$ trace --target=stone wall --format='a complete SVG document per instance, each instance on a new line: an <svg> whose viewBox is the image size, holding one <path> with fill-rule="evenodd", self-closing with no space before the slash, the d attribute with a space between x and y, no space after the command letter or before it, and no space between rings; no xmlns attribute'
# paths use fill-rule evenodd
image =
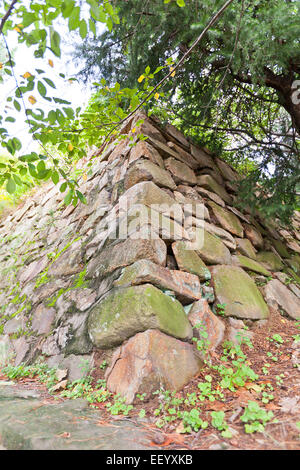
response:
<svg viewBox="0 0 300 470"><path fill-rule="evenodd" d="M32 362L41 356L52 366L68 368L70 380L78 379L80 360L88 360L92 365L95 351L109 351L110 362L106 374L108 389L123 394L130 403L137 392L147 394L161 385L178 391L200 372L202 361L191 339L199 333L199 324L208 331L209 349L214 350L229 332L232 338L246 322L250 329L254 322L267 321L274 308L293 319L300 318L300 214L296 213L290 228L282 227L279 222L268 223L257 213L252 217L250 210L242 213L235 208L238 174L227 164L206 150L196 147L171 125L161 128L158 122L139 114L125 124L122 137L81 165L80 191L87 197L87 205L65 207L59 187L49 184L42 187L19 208L0 222L0 361L13 360L15 364ZM143 117L143 124L136 123Z"/></svg>

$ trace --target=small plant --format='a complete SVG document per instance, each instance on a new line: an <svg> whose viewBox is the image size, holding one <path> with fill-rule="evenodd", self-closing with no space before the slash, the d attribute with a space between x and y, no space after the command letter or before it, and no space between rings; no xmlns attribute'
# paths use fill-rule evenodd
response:
<svg viewBox="0 0 300 470"><path fill-rule="evenodd" d="M206 327L206 325L202 322L195 325L194 328L198 330L199 338L195 337L192 339L196 344L197 349L202 352L202 353L207 354L210 342L208 339L208 335Z"/></svg>
<svg viewBox="0 0 300 470"><path fill-rule="evenodd" d="M262 403L266 404L273 400L274 400L274 395L270 393L264 391L263 393L262 391L262 400L261 398Z"/></svg>
<svg viewBox="0 0 300 470"><path fill-rule="evenodd" d="M199 398L200 401L205 401L203 400L207 399L212 402L215 401L217 395L220 399L224 397L223 393L219 390L213 390L212 387L212 378L209 374L205 376L206 381L204 382L200 382L198 383L198 387L200 391Z"/></svg>
<svg viewBox="0 0 300 470"><path fill-rule="evenodd" d="M262 373L263 371L264 375L268 375L269 373L269 367L271 367L271 364L267 363L266 362L262 368Z"/></svg>
<svg viewBox="0 0 300 470"><path fill-rule="evenodd" d="M224 303L222 304L218 303L216 307L217 307L217 314L221 316L225 316L225 312L226 304Z"/></svg>
<svg viewBox="0 0 300 470"><path fill-rule="evenodd" d="M108 364L106 360L105 360L101 363L100 367L103 371L107 366Z"/></svg>
<svg viewBox="0 0 300 470"><path fill-rule="evenodd" d="M136 398L137 398L142 401L144 401L146 397L146 393L142 393L144 394L136 394Z"/></svg>
<svg viewBox="0 0 300 470"><path fill-rule="evenodd" d="M210 413L212 418L211 425L215 428L222 432L221 433L222 437L227 438L231 438L232 434L228 428L228 426L225 420L225 413L222 411L214 411Z"/></svg>
<svg viewBox="0 0 300 470"><path fill-rule="evenodd" d="M283 344L284 342L284 341L281 336L280 334L275 334L271 337L273 338L268 338L270 342L274 342L273 341L279 344Z"/></svg>
<svg viewBox="0 0 300 470"><path fill-rule="evenodd" d="M198 432L201 429L206 429L208 426L208 422L201 419L199 410L195 408L191 409L193 410L188 411L184 411L182 414L182 421L183 425L184 433L189 433L192 431Z"/></svg>
<svg viewBox="0 0 300 470"><path fill-rule="evenodd" d="M118 394L113 397L113 402L111 403L107 403L106 406L111 415L122 415L127 416L129 412L133 407L132 405L128 405L125 403L125 399L119 396L121 395Z"/></svg>
<svg viewBox="0 0 300 470"><path fill-rule="evenodd" d="M278 357L277 356L272 354L271 352L267 352L267 356L272 360L275 362L279 361L278 360Z"/></svg>
<svg viewBox="0 0 300 470"><path fill-rule="evenodd" d="M275 377L276 381L276 383L278 386L282 386L284 382L283 380L285 376L285 375L286 374L282 373L280 374Z"/></svg>
<svg viewBox="0 0 300 470"><path fill-rule="evenodd" d="M250 401L249 400L248 405L245 409L243 414L240 419L245 425L245 433L263 432L266 424L268 422L274 417L273 411L267 411L259 406L256 402Z"/></svg>
<svg viewBox="0 0 300 470"><path fill-rule="evenodd" d="M289 285L294 283L295 281L294 282L293 278L287 276L284 281L284 284L288 286Z"/></svg>

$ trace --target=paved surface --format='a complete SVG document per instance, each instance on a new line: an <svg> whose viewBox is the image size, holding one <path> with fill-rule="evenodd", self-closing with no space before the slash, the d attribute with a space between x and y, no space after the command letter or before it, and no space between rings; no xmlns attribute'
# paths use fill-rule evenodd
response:
<svg viewBox="0 0 300 470"><path fill-rule="evenodd" d="M89 408L88 403L82 399L69 400L59 403L48 403L44 401L39 391L32 389L23 389L11 382L0 381L0 451L5 449L12 450L96 450L139 450L150 449L151 435L144 427L127 419L113 420L108 423L101 421L101 412Z"/></svg>

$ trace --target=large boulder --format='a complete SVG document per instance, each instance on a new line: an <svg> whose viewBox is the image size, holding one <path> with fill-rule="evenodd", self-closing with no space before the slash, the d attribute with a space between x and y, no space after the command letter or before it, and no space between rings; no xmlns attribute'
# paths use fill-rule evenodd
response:
<svg viewBox="0 0 300 470"><path fill-rule="evenodd" d="M194 336L205 341L207 346L207 350L210 351L214 350L223 341L224 337L225 330L225 326L221 319L216 316L211 310L208 303L204 298L194 303L188 315L188 319L193 327ZM200 335L203 330L207 334L207 338Z"/></svg>
<svg viewBox="0 0 300 470"><path fill-rule="evenodd" d="M280 308L291 318L296 320L300 320L300 299L293 293L283 284L277 279L273 279L264 287L265 298L267 302L271 307L276 308Z"/></svg>
<svg viewBox="0 0 300 470"><path fill-rule="evenodd" d="M264 276L271 276L271 272L266 269L266 268L256 261L246 256L241 255L237 255L232 257L232 261L234 265L243 268L247 271L251 271L256 273L261 274Z"/></svg>
<svg viewBox="0 0 300 470"><path fill-rule="evenodd" d="M235 235L239 237L243 237L243 227L237 216L218 205L213 202L208 203L212 210L214 215L221 226L226 230Z"/></svg>
<svg viewBox="0 0 300 470"><path fill-rule="evenodd" d="M272 271L280 271L284 266L280 258L275 253L266 251L262 251L257 254L257 261L259 262L269 270Z"/></svg>
<svg viewBox="0 0 300 470"><path fill-rule="evenodd" d="M174 190L176 189L176 185L169 172L149 160L140 159L131 166L127 172L125 177L124 186L125 190L130 188L139 182L152 180L156 184L161 187L165 187Z"/></svg>
<svg viewBox="0 0 300 470"><path fill-rule="evenodd" d="M221 265L212 267L212 274L214 283L216 299L216 304L222 304L224 308L224 315L244 319L259 320L267 318L269 314L268 308L260 292L255 283L245 271L239 267L233 266Z"/></svg>
<svg viewBox="0 0 300 470"><path fill-rule="evenodd" d="M192 329L182 306L176 299L165 294L160 290L150 284L146 284L125 288L117 288L112 290L107 296L91 309L88 321L88 330L91 341L97 347L101 349L108 349L121 344L126 340L137 333L150 329L158 329L174 337L186 340L192 337Z"/></svg>
<svg viewBox="0 0 300 470"><path fill-rule="evenodd" d="M201 288L198 276L177 270L171 270L155 264L148 260L140 260L124 269L119 279L114 282L114 285L118 287L125 287L147 283L151 283L159 288L173 291L178 299L183 302L188 303L201 298Z"/></svg>
<svg viewBox="0 0 300 470"><path fill-rule="evenodd" d="M220 238L217 237L207 231L200 228L196 228L194 232L193 244L192 245L199 255L204 262L208 264L231 264L231 257L229 249L225 245Z"/></svg>
<svg viewBox="0 0 300 470"><path fill-rule="evenodd" d="M165 161L165 165L172 175L176 183L177 182L184 182L192 185L196 185L197 181L194 171L187 165L184 163L176 159L171 157Z"/></svg>
<svg viewBox="0 0 300 470"><path fill-rule="evenodd" d="M153 240L143 239L132 240L128 239L115 245L109 245L108 247L101 251L99 255L91 259L87 266L87 276L91 278L94 277L102 277L106 276L119 268L122 268L129 265L142 258L146 258L155 263L161 265L165 265L166 263L167 249L164 241L159 238Z"/></svg>
<svg viewBox="0 0 300 470"><path fill-rule="evenodd" d="M197 184L210 191L217 194L222 199L227 203L230 204L232 203L232 199L231 197L224 188L224 187L219 184L211 175L207 174L206 175L202 175L198 176L197 180Z"/></svg>
<svg viewBox="0 0 300 470"><path fill-rule="evenodd" d="M172 244L172 249L178 266L180 270L188 272L197 275L199 279L204 281L209 280L211 276L210 272L203 261L201 259L196 252L196 251L188 249L186 243L182 241L177 241Z"/></svg>
<svg viewBox="0 0 300 470"><path fill-rule="evenodd" d="M264 241L263 242L263 238L260 232L254 226L249 224L245 224L244 227L245 231L245 235L251 242L253 246L259 249L262 249Z"/></svg>
<svg viewBox="0 0 300 470"><path fill-rule="evenodd" d="M106 374L107 386L110 391L117 393L124 397L127 403L132 403L137 393L142 394L146 393L146 399L150 398L152 393L162 387L168 390L176 391L182 389L194 377L200 372L202 365L201 361L192 345L183 342L169 336L157 330L149 330L142 333L137 334L126 343L117 349L112 358L112 363Z"/></svg>
<svg viewBox="0 0 300 470"><path fill-rule="evenodd" d="M255 260L256 258L256 251L251 242L246 238L236 238L237 251L242 255L252 259Z"/></svg>

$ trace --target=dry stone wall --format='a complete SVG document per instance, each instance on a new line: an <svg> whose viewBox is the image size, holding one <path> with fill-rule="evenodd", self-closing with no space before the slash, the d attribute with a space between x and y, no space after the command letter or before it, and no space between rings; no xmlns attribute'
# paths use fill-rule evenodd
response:
<svg viewBox="0 0 300 470"><path fill-rule="evenodd" d="M121 140L112 142L81 166L80 189L87 199L87 205L65 207L58 187L50 184L42 187L18 209L0 221L0 362L30 363L41 357L50 365L68 369L70 381L80 377L80 360L88 360L91 365L96 351L108 351L109 365L106 375L108 388L125 396L128 403L133 401L136 393L149 393L160 386L178 390L198 374L202 366L202 360L191 339L199 334L197 327L200 323L207 331L210 351L221 344L228 330L232 336L246 322L248 326L268 319L274 308L293 319L300 319L300 214L296 212L290 228L282 227L277 220L272 224L263 220L259 213L241 212L235 207L238 175L228 164L211 154L208 150L196 147L171 125L162 128L158 122L139 114L125 124ZM137 129L137 120L144 120Z"/></svg>

